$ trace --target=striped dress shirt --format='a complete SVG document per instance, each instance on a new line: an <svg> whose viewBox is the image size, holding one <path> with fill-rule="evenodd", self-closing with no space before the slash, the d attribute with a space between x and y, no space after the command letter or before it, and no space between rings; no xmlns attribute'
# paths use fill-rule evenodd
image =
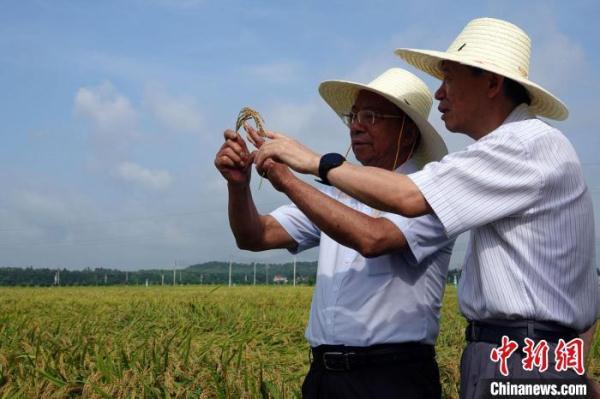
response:
<svg viewBox="0 0 600 399"><path fill-rule="evenodd" d="M462 151L448 155L439 162L428 164L424 169L409 176L418 187L451 237L470 229L470 239L459 287L459 302L461 311L467 319L482 321L492 319L523 319L553 321L583 331L593 323L600 312L600 293L595 267L595 240L593 206L582 172L580 162L572 146L561 132L531 115L527 105L522 104L515 108L501 126Z"/></svg>

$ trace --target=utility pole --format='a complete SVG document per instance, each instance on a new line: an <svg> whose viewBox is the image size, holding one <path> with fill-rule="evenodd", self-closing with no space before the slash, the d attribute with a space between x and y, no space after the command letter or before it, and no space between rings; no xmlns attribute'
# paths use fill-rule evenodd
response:
<svg viewBox="0 0 600 399"><path fill-rule="evenodd" d="M293 285L295 288L296 284L296 256L294 256L293 261Z"/></svg>
<svg viewBox="0 0 600 399"><path fill-rule="evenodd" d="M228 286L231 287L232 285L232 262L230 259L229 266L229 282Z"/></svg>
<svg viewBox="0 0 600 399"><path fill-rule="evenodd" d="M164 286L164 274L165 273L161 274L161 286Z"/></svg>
<svg viewBox="0 0 600 399"><path fill-rule="evenodd" d="M125 282L127 286L128 284L128 271L126 271L126 281Z"/></svg>
<svg viewBox="0 0 600 399"><path fill-rule="evenodd" d="M269 265L267 264L265 264L265 271L266 275L265 280L266 285L268 285L268 275Z"/></svg>
<svg viewBox="0 0 600 399"><path fill-rule="evenodd" d="M177 285L176 284L176 270L173 270L173 286Z"/></svg>
<svg viewBox="0 0 600 399"><path fill-rule="evenodd" d="M256 262L253 262L253 285L256 285Z"/></svg>

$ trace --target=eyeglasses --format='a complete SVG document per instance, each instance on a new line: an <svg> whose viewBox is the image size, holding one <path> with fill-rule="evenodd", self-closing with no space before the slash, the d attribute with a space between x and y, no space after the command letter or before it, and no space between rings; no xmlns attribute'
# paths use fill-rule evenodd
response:
<svg viewBox="0 0 600 399"><path fill-rule="evenodd" d="M374 125L377 118L378 119L399 119L404 117L404 115L393 115L383 114L370 110L361 110L357 112L352 111L349 113L341 115L343 121L347 126L351 126L357 120L359 124L366 125Z"/></svg>

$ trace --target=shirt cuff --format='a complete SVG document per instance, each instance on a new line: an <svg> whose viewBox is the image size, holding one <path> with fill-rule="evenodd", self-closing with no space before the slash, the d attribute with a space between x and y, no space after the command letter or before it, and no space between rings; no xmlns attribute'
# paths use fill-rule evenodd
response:
<svg viewBox="0 0 600 399"><path fill-rule="evenodd" d="M283 228L297 244L296 248L286 248L291 254L295 255L307 249L312 248L311 241L303 238L298 232L294 225L287 216L284 212L279 209L276 209L269 214L283 227Z"/></svg>
<svg viewBox="0 0 600 399"><path fill-rule="evenodd" d="M443 226L447 237L450 238L459 234L464 231L463 224L453 209L450 202L446 198L446 194L439 189L440 185L436 183L436 176L432 174L429 170L423 170L407 175L419 189L431 207Z"/></svg>
<svg viewBox="0 0 600 399"><path fill-rule="evenodd" d="M400 230L408 244L408 248L401 251L404 258L409 265L414 266L418 265L424 257L423 252L411 227L412 223L412 219L400 217L403 219L398 220L398 215L387 213L383 213L380 217L387 219L392 223Z"/></svg>

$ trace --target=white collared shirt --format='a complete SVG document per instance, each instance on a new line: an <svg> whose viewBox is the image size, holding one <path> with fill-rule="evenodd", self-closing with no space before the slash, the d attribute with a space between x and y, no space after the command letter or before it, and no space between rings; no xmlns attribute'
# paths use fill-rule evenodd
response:
<svg viewBox="0 0 600 399"><path fill-rule="evenodd" d="M306 335L311 346L326 344L334 345L365 346L387 343L416 342L434 344L439 331L439 312L444 291L448 266L454 241L446 238L442 225L434 215L411 219L394 214L379 212L345 195L333 187L324 187L324 193L350 207L368 215L384 217L396 225L404 234L411 249L388 254L374 258L364 258L357 251L339 244L320 230L293 204L283 206L270 213L298 244L296 252L320 245L317 276ZM417 170L413 162L409 161L397 170L402 173L409 173Z"/></svg>
<svg viewBox="0 0 600 399"><path fill-rule="evenodd" d="M451 237L471 229L469 246L459 286L460 309L467 319L474 320L522 318L557 322L581 331L590 326L600 312L600 295L595 267L594 222L592 201L584 180L579 160L571 144L559 131L531 115L528 106L523 104L514 109L502 125L462 151L448 155L439 162L429 163L424 169L409 176L419 188Z"/></svg>

